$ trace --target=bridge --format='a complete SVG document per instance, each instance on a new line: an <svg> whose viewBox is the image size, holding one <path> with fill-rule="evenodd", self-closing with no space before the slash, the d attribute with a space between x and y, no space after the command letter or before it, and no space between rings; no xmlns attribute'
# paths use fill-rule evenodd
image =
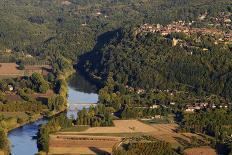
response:
<svg viewBox="0 0 232 155"><path fill-rule="evenodd" d="M95 106L93 107L97 106L97 103L73 103L75 104L71 103L73 104L68 104L69 111L76 111L76 109L79 109L81 107L86 107Z"/></svg>

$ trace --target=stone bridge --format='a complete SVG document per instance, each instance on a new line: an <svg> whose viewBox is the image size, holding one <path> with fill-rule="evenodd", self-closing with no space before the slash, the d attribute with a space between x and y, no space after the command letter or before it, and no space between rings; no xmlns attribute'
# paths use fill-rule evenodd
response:
<svg viewBox="0 0 232 155"><path fill-rule="evenodd" d="M79 109L81 107L86 107L87 108L91 106L95 106L93 107L97 106L97 103L73 103L75 104L71 103L73 104L68 104L68 107L69 111L76 111L76 109Z"/></svg>

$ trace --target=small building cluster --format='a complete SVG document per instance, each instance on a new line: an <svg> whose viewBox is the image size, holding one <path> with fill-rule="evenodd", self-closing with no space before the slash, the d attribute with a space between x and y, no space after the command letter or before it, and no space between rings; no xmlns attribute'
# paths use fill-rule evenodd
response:
<svg viewBox="0 0 232 155"><path fill-rule="evenodd" d="M172 33L179 32L181 32L189 36L190 36L193 34L209 35L216 36L219 38L219 41L230 42L232 41L232 32L228 33L226 33L215 28L194 28L190 26L196 21L194 21L187 23L184 21L179 21L177 22L172 22L172 23L165 26L163 26L159 24L145 24L139 27L135 32L135 34L136 36L141 34L148 33L159 33L163 36L166 36ZM176 44L175 42L174 44Z"/></svg>
<svg viewBox="0 0 232 155"><path fill-rule="evenodd" d="M137 94L141 94L145 93L145 90L141 88L134 88L130 86L126 85L125 87L131 92L136 92Z"/></svg>
<svg viewBox="0 0 232 155"><path fill-rule="evenodd" d="M220 108L228 108L228 105L221 105L215 106L217 105L213 104L212 105L206 102L204 102L200 103L188 104L186 107L185 112L192 112L203 109L208 109L211 108L209 109Z"/></svg>

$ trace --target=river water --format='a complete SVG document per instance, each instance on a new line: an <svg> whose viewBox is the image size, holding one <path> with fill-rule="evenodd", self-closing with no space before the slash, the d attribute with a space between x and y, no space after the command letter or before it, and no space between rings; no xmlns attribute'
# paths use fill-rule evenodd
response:
<svg viewBox="0 0 232 155"><path fill-rule="evenodd" d="M33 155L38 152L37 143L36 139L34 138L36 135L38 131L39 125L47 123L47 119L42 119L35 122L16 129L9 132L8 137L11 143L11 149L12 155ZM98 101L98 97L97 90L96 86L91 83L78 73L76 73L72 76L71 76L68 82L68 102L69 104L88 103L95 103ZM76 111L67 110L67 115L69 116L73 115L75 118L77 111ZM76 109L80 109L84 107L83 106L81 106Z"/></svg>

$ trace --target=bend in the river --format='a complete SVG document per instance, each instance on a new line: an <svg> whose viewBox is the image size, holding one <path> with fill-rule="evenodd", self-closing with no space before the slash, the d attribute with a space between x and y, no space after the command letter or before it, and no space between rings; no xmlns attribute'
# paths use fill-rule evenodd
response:
<svg viewBox="0 0 232 155"><path fill-rule="evenodd" d="M9 132L8 136L10 140L11 144L11 149L12 155L33 155L38 152L37 143L37 141L35 137L38 131L39 125L47 123L47 119L42 119L33 123L25 125L10 132ZM98 101L98 97L97 90L96 86L92 84L82 76L78 73L76 73L70 77L68 81L68 102L71 106L71 104L86 103L95 103ZM67 110L67 115L69 116L74 115L75 118L77 111L75 110ZM82 109L84 104L81 105L81 106L76 109Z"/></svg>

